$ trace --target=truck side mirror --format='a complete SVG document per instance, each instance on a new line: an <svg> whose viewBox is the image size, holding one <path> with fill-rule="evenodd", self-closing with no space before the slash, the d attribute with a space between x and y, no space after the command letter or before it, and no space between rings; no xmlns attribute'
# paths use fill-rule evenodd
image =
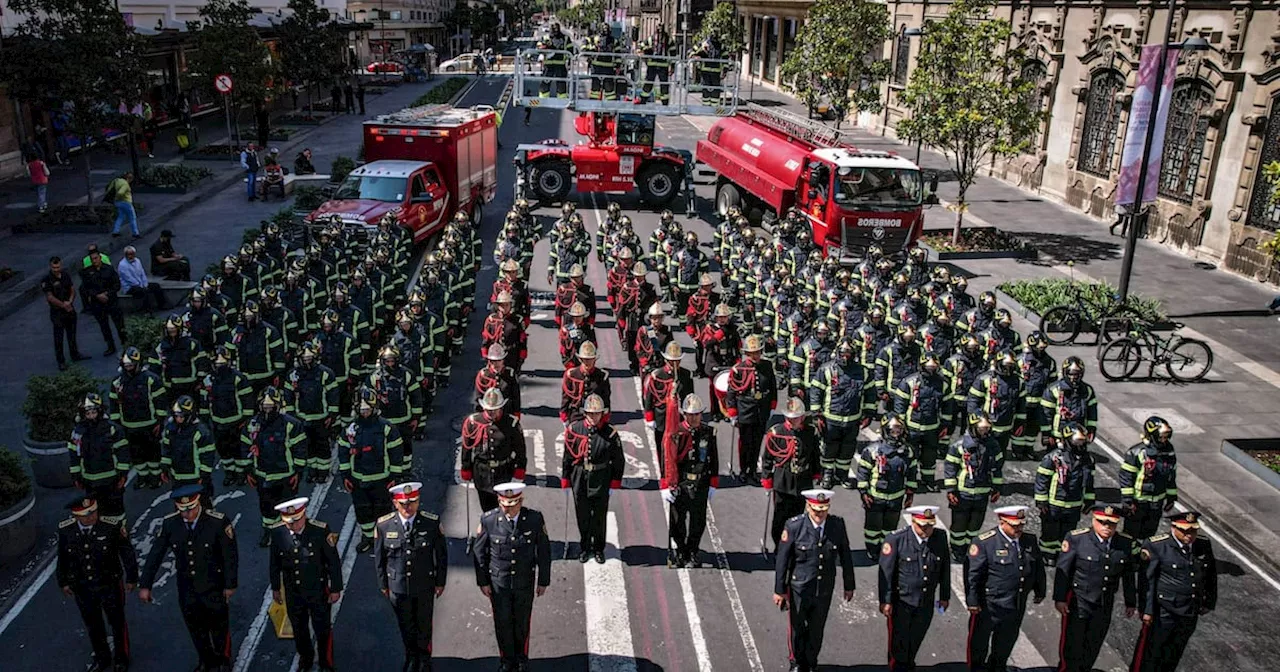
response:
<svg viewBox="0 0 1280 672"><path fill-rule="evenodd" d="M428 203L432 201L432 195L429 193L424 193L411 197L411 203Z"/></svg>

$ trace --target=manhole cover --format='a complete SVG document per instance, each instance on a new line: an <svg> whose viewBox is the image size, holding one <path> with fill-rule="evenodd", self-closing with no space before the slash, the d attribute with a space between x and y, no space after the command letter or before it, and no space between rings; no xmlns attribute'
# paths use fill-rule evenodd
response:
<svg viewBox="0 0 1280 672"><path fill-rule="evenodd" d="M1200 270L1216 270L1216 265L1211 263L1202 261L1192 263L1194 267Z"/></svg>

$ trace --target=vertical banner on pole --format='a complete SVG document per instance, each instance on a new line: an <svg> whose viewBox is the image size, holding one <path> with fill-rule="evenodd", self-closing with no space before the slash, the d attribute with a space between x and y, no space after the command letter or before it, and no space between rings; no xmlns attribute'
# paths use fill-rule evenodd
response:
<svg viewBox="0 0 1280 672"><path fill-rule="evenodd" d="M1143 47L1137 82L1129 115L1129 122L1123 150L1116 200L1116 205L1133 206L1136 197L1137 181L1144 148L1151 108L1155 98L1161 45L1156 44ZM1175 49L1167 49L1165 75L1160 85L1160 104L1154 119L1155 126L1147 169L1148 177L1143 189L1142 202L1155 201L1158 191L1160 165L1171 96L1179 52Z"/></svg>

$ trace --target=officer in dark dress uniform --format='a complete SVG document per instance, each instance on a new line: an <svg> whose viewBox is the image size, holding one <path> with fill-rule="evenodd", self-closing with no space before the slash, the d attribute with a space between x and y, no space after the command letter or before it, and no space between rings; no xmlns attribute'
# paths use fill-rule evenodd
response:
<svg viewBox="0 0 1280 672"><path fill-rule="evenodd" d="M773 364L763 359L764 342L759 336L753 334L744 340L742 349L743 358L731 368L724 404L731 423L737 427L739 439L737 447L743 479L748 484L759 486L762 482L757 464L769 414L777 405L777 385Z"/></svg>
<svg viewBox="0 0 1280 672"><path fill-rule="evenodd" d="M1200 617L1214 610L1217 599L1217 569L1211 542L1207 539L1199 538L1200 514L1194 510L1171 515L1171 534L1160 534L1143 542L1141 552L1143 572L1140 576L1140 589L1143 626L1131 666L1131 672L1175 672L1189 640L1195 631Z"/></svg>
<svg viewBox="0 0 1280 672"><path fill-rule="evenodd" d="M58 584L64 594L74 598L93 649L93 657L87 669L92 672L125 671L130 663L129 635L124 606L125 593L133 590L138 580L138 563L125 526L99 518L97 501L91 497L78 496L67 505L73 516L59 524L56 573ZM114 653L107 637L106 624L110 625L115 646Z"/></svg>
<svg viewBox="0 0 1280 672"><path fill-rule="evenodd" d="M577 354L580 364L566 370L562 378L562 396L560 408L560 421L566 425L582 417L582 406L587 398L594 395L599 396L603 402L606 418L610 407L611 389L608 372L596 366L598 351L596 345L588 340L579 347Z"/></svg>
<svg viewBox="0 0 1280 672"><path fill-rule="evenodd" d="M498 498L493 489L497 484L524 480L527 464L527 449L522 428L515 418L505 413L506 399L497 388L487 390L480 400L481 411L464 417L461 429L461 457L460 476L463 481L473 482L482 512L496 508Z"/></svg>
<svg viewBox="0 0 1280 672"><path fill-rule="evenodd" d="M1053 594L1056 609L1063 617L1060 645L1059 672L1091 672L1098 656L1110 625L1117 590L1122 588L1126 618L1136 614L1137 598L1136 582L1139 544L1126 534L1116 531L1122 516L1122 507L1110 504L1099 504L1092 507L1092 527L1071 531L1061 543L1061 551L1057 557Z"/></svg>
<svg viewBox="0 0 1280 672"><path fill-rule="evenodd" d="M551 558L550 543L543 515L538 511L522 507L525 483L511 482L495 486L499 507L484 513L477 528L473 554L478 585L482 593L490 599L494 616L495 632L500 652L499 672L527 672L531 613L535 597L543 596L551 580Z"/></svg>
<svg viewBox="0 0 1280 672"><path fill-rule="evenodd" d="M664 365L656 370L649 370L643 377L641 400L644 414L645 425L654 432L654 444L661 448L664 444L664 435L666 430L668 413L674 413L677 409L676 402L693 394L693 380L688 370L681 367L683 351L679 343L673 341L666 344L662 353ZM659 464L660 477L665 476L667 464L664 458Z"/></svg>
<svg viewBox="0 0 1280 672"><path fill-rule="evenodd" d="M971 672L1005 672L1009 658L1016 643L1027 605L1027 597L1033 593L1036 605L1042 602L1046 594L1045 574L1035 536L1022 531L1027 519L1027 508L1020 506L1005 506L995 510L999 523L996 529L984 532L969 546L966 579L966 602L970 613L967 658Z"/></svg>
<svg viewBox="0 0 1280 672"><path fill-rule="evenodd" d="M392 602L405 651L404 672L429 672L431 668L434 600L445 591L448 567L447 541L436 513L419 512L419 493L422 484L417 481L391 486L390 490L396 511L379 519L376 525L374 553L379 590Z"/></svg>
<svg viewBox="0 0 1280 672"><path fill-rule="evenodd" d="M808 489L802 493L806 503L805 512L786 521L777 550L773 602L781 609L788 610L790 663L790 672L816 672L835 583L836 567L840 567L843 583L843 599L846 603L852 599L856 587L852 551L844 520L828 513L833 492L825 489Z"/></svg>
<svg viewBox="0 0 1280 672"><path fill-rule="evenodd" d="M769 429L765 434L762 460L764 477L761 483L765 490L772 491L774 510L771 526L771 535L776 549L787 521L803 512L805 506L802 492L812 488L821 475L818 433L804 422L806 413L803 401L795 396L786 401L782 414L785 420Z"/></svg>
<svg viewBox="0 0 1280 672"><path fill-rule="evenodd" d="M881 613L887 617L889 647L888 662L889 672L910 672L916 668L915 658L932 621L935 606L941 611L948 609L951 596L950 575L950 556L946 532L935 531L937 507L922 505L906 509L912 516L911 526L890 534L882 546L879 561L878 597Z"/></svg>
<svg viewBox="0 0 1280 672"><path fill-rule="evenodd" d="M168 554L172 552L181 613L199 656L198 672L227 672L230 668L231 645L228 602L238 587L238 552L232 522L221 513L203 508L200 503L201 486L194 484L175 488L170 495L178 511L165 517L141 574L139 596L143 602L151 603L154 580Z"/></svg>
<svg viewBox="0 0 1280 672"><path fill-rule="evenodd" d="M339 600L343 589L341 561L337 551L338 533L330 531L324 522L308 519L305 513L309 498L301 497L281 503L274 508L281 513L281 522L273 526L269 565L270 583L275 603L285 603L292 628L299 661L298 669L303 672L309 671L318 654L321 672L330 672L334 669L333 644L330 615L331 605ZM313 646L312 631L316 639Z"/></svg>
<svg viewBox="0 0 1280 672"><path fill-rule="evenodd" d="M596 394L587 397L582 409L584 417L567 425L564 434L564 454L561 467L561 489L573 488L574 506L581 540L579 561L584 563L593 556L597 563L603 564L606 541L607 514L611 490L620 488L625 466L623 449L618 433L607 423L605 402Z"/></svg>
<svg viewBox="0 0 1280 672"><path fill-rule="evenodd" d="M674 554L668 553L668 567L701 567L698 548L706 526L708 504L719 486L718 474L719 470L718 450L714 429L702 422L702 415L706 408L705 402L695 394L688 394L683 400L680 410L683 419L661 441L664 465L660 485L663 499L669 504L669 538L674 544Z"/></svg>

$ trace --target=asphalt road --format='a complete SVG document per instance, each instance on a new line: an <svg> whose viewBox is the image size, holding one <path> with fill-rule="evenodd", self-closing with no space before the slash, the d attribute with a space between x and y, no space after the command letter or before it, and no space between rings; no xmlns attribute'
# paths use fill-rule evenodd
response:
<svg viewBox="0 0 1280 672"><path fill-rule="evenodd" d="M556 559L550 590L534 606L531 652L534 670L589 670L593 672L751 670L787 669L787 618L771 604L772 569L759 552L765 502L764 491L724 480L713 502L702 570L670 570L665 567L665 508L656 490L657 452L639 411L638 380L630 374L601 296L600 362L613 379L613 420L624 441L627 457L625 487L611 498L607 563L563 561L567 496L555 487L562 450L558 417L560 367L553 323L547 310L535 310L523 385L524 426L530 453L526 504L545 513ZM488 602L476 589L471 561L464 553L465 539L479 513L472 491L458 485L455 443L459 418L471 410L470 384L478 365L479 316L473 319L464 356L455 364L453 386L440 395L416 454L415 476L425 484L423 508L439 512L451 544L449 584L435 611L437 670L496 670L497 652ZM375 589L371 558L354 554L353 516L348 495L326 484L312 491L313 514L338 532L348 587L337 611L335 653L339 669L399 670L402 654L392 611ZM1272 585L1249 571L1218 546L1221 597L1216 612L1202 619L1183 665L1183 670L1258 671L1274 669L1271 637L1280 618ZM240 548L240 588L232 601L232 636L238 670L290 670L294 663L292 642L277 640L265 615L267 600L266 552L257 548L256 500L251 491L219 491L218 508L236 521ZM0 624L0 649L5 670L58 672L82 669L89 648L75 607L50 582ZM864 557L858 561L856 597L832 609L822 658L829 670L883 670L887 629L876 608L875 570ZM136 672L188 669L196 660L177 611L174 583L166 578L158 583L154 607L130 600L129 615ZM539 109L528 128L520 123L522 111L509 110L501 136L499 195L484 211L485 260L476 288L485 297L495 275L490 246L512 197L510 160L515 144L552 136L574 140L571 114ZM967 621L958 589L948 614L936 617L919 659L922 670L963 670ZM1057 663L1059 620L1049 601L1031 608L1012 663L1024 669L1046 668ZM158 522L172 507L156 492L128 493L133 541L143 556ZM1137 636L1137 623L1117 617L1099 668L1124 669ZM702 134L682 118L659 120L659 140L689 149ZM1032 463L1010 463L1006 475L1012 484L1006 502L1029 504ZM845 517L856 540L863 520L855 492L839 489L831 512ZM646 240L658 214L628 195L618 199ZM589 230L603 213L607 200L580 196L578 203ZM487 80L467 97L466 104L492 101L501 89L501 80ZM545 291L546 242L538 245L532 289ZM717 426L724 473L731 446L730 426ZM592 258L587 280L602 293L605 271ZM711 239L710 224L682 219L705 243ZM711 188L703 184L697 189L701 211L709 212ZM1116 497L1114 479L1103 477L1098 498ZM943 504L942 495L924 495L917 503ZM692 344L681 332L679 338L692 360ZM699 378L695 388L706 397L708 382ZM569 521L567 540L577 542L576 528ZM1114 465L1104 458L1103 472L1114 475ZM553 210L537 213L549 225ZM953 571L953 585L962 586L958 569Z"/></svg>

